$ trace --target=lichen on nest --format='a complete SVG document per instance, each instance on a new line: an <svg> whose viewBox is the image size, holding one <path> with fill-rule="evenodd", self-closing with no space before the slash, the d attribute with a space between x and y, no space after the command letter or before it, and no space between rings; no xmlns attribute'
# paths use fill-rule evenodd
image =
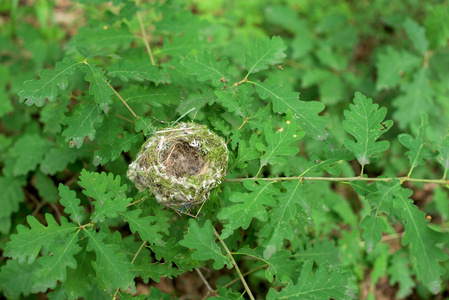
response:
<svg viewBox="0 0 449 300"><path fill-rule="evenodd" d="M148 188L154 195L158 202L166 206L180 208L186 205L193 206L204 202L208 197L211 190L221 183L221 179L225 176L228 162L228 151L224 139L209 130L206 126L193 123L181 123L176 126L158 131L144 143L135 161L130 164L127 175L130 180L134 182L137 188L142 191Z"/></svg>

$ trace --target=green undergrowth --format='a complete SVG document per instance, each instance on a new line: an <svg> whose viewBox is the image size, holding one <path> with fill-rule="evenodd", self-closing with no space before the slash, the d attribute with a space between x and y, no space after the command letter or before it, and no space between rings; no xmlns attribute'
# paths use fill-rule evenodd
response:
<svg viewBox="0 0 449 300"><path fill-rule="evenodd" d="M232 299L345 299L406 298L441 299L448 296L449 154L449 5L444 1L246 1L127 1L79 0L66 7L62 1L37 1L31 6L15 0L0 2L0 191L0 293L8 299L130 299L171 299L184 296ZM173 209L159 205L150 190L138 191L126 175L144 142L159 131L190 121L203 125L223 138L230 153L226 176L201 207Z"/></svg>

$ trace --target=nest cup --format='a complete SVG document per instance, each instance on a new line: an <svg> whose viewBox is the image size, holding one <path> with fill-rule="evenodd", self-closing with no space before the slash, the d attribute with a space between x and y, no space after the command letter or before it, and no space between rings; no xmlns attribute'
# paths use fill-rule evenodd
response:
<svg viewBox="0 0 449 300"><path fill-rule="evenodd" d="M209 130L206 126L193 123L181 123L174 127L158 131L144 143L134 162L130 164L127 174L128 178L135 183L136 187L141 191L148 189L152 192L159 203L176 208L181 208L187 205L192 206L202 203L207 199L211 190L221 183L221 179L225 176L228 162L228 151L224 139Z"/></svg>

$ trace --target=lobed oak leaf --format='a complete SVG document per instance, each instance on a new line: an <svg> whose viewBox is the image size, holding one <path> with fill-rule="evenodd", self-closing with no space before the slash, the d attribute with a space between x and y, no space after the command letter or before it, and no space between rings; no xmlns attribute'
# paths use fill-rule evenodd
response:
<svg viewBox="0 0 449 300"><path fill-rule="evenodd" d="M103 121L103 116L100 109L98 104L92 105L84 104L79 107L75 108L73 115L67 118L65 122L67 124L67 128L62 132L62 136L65 136L65 141L70 143L71 147L75 146L79 149L83 144L84 140L87 136L92 142L94 140L96 132L95 123Z"/></svg>
<svg viewBox="0 0 449 300"><path fill-rule="evenodd" d="M184 237L184 239L179 242L180 245L191 248L197 251L193 253L192 257L200 261L204 261L212 259L214 262L213 267L217 270L222 269L225 264L230 268L232 265L232 263L228 256L222 254L222 250L219 248L215 242L215 236L213 230L213 226L210 220L207 220L202 228L200 226L197 221L193 219L189 219L189 226L188 233Z"/></svg>
<svg viewBox="0 0 449 300"><path fill-rule="evenodd" d="M434 96L435 98L435 91L430 85L430 77L429 70L422 68L413 74L412 81L401 85L402 93L392 101L392 105L396 108L393 114L393 119L398 120L399 128L410 128L416 134L419 130L418 124L422 114L434 115L435 105Z"/></svg>
<svg viewBox="0 0 449 300"><path fill-rule="evenodd" d="M425 114L423 114L418 136L414 140L411 135L407 134L400 134L398 137L399 142L404 146L410 150L405 153L409 157L412 170L417 166L425 164L424 159L430 159L436 155L435 150L436 146L427 137L426 132L428 124L428 116Z"/></svg>
<svg viewBox="0 0 449 300"><path fill-rule="evenodd" d="M87 249L89 251L94 251L96 254L96 260L91 264L100 278L101 276L101 280L108 290L113 291L118 287L125 290L133 286L134 286L134 276L131 271L133 267L131 263L126 257L124 253L119 250L119 245L110 243L104 240L107 239L107 233L101 231L97 233L94 229L85 229L84 232L89 239Z"/></svg>
<svg viewBox="0 0 449 300"><path fill-rule="evenodd" d="M123 132L123 137L116 137L114 140L112 145L102 144L99 145L99 150L95 151L93 165L104 165L110 161L114 161L124 152L128 152L133 144L137 142L139 137L137 134L127 132Z"/></svg>
<svg viewBox="0 0 449 300"><path fill-rule="evenodd" d="M231 195L229 200L237 204L225 207L221 210L217 216L220 221L225 221L222 233L222 238L227 238L238 228L247 229L249 226L253 218L258 219L263 222L266 222L268 217L266 206L274 206L276 202L274 196L279 195L279 189L273 186L274 182L259 181L257 182L248 179L243 182L245 188L251 192L245 193L236 192Z"/></svg>
<svg viewBox="0 0 449 300"><path fill-rule="evenodd" d="M19 91L19 102L25 102L25 104L30 106L34 104L39 107L44 105L45 101L54 102L59 93L58 88L61 90L65 90L68 85L68 78L74 74L79 63L75 61L67 59L65 59L60 62L57 62L53 70L42 69L38 72L40 79L29 80L24 82L24 88Z"/></svg>
<svg viewBox="0 0 449 300"><path fill-rule="evenodd" d="M34 293L47 291L47 289L55 289L59 281L64 282L67 277L67 267L74 269L77 268L77 263L74 257L81 249L77 244L79 238L75 232L70 235L62 238L60 242L51 246L52 251L52 255L40 257L37 261L40 265L40 266L34 270L32 280L32 292Z"/></svg>
<svg viewBox="0 0 449 300"><path fill-rule="evenodd" d="M276 83L271 85L264 82L253 82L259 95L262 99L271 99L273 106L273 110L278 113L285 113L290 110L294 118L298 119L301 128L305 130L308 135L320 140L324 140L327 136L325 128L328 122L327 118L319 115L320 112L324 110L324 104L316 101L303 101L299 100L299 95L298 93L286 91L284 85Z"/></svg>
<svg viewBox="0 0 449 300"><path fill-rule="evenodd" d="M127 60L123 62L118 62L114 64L108 69L107 73L108 77L119 77L122 81L127 82L130 80L134 80L139 82L143 82L145 80L151 81L155 83L168 83L168 78L161 72L157 66L152 66L150 62L146 57L146 59L135 61L131 61Z"/></svg>
<svg viewBox="0 0 449 300"><path fill-rule="evenodd" d="M11 178L7 177L0 177L0 189L2 192L2 208L0 211L0 232L4 234L8 234L10 230L11 224L11 215L19 210L19 204L25 200L25 195L22 188L25 184L25 179L18 177Z"/></svg>
<svg viewBox="0 0 449 300"><path fill-rule="evenodd" d="M186 67L187 74L196 75L197 81L203 82L211 80L212 85L216 87L224 85L227 80L228 76L228 70L229 62L227 58L223 58L218 62L214 53L209 49L204 49L203 53L199 54L195 54L181 61L182 65Z"/></svg>
<svg viewBox="0 0 449 300"><path fill-rule="evenodd" d="M261 168L269 164L277 164L286 165L286 160L282 157L295 155L299 152L299 148L292 144L302 138L305 134L305 132L299 129L299 125L296 119L292 115L291 111L287 111L286 116L282 121L282 127L273 132L271 122L266 122L265 131L265 138L267 145L260 144L256 144L257 150L264 152L260 159L261 163Z"/></svg>
<svg viewBox="0 0 449 300"><path fill-rule="evenodd" d="M355 141L351 140L345 140L344 145L351 151L362 166L363 167L371 162L371 156L378 153L385 151L389 148L389 141L382 141L376 142L377 139L391 127L393 123L391 120L387 121L384 121L387 111L385 107L378 109L378 104L373 104L371 99L358 92L356 92L353 99L354 104L350 104L350 110L344 110L345 119L343 122L344 129L355 138Z"/></svg>
<svg viewBox="0 0 449 300"><path fill-rule="evenodd" d="M336 299L357 299L356 291L352 289L350 285L351 273L347 272L342 272L339 268L335 268L328 271L325 266L321 266L314 270L313 269L313 260L309 260L303 265L297 284L291 283L278 293L274 289L270 289L267 296L267 299L318 299L327 299L331 298Z"/></svg>
<svg viewBox="0 0 449 300"><path fill-rule="evenodd" d="M263 39L257 39L250 43L248 51L245 56L245 64L248 71L248 75L262 70L268 69L269 65L280 63L285 56L284 52L283 52L286 48L286 46L281 38L277 36L275 36L271 39L267 37Z"/></svg>
<svg viewBox="0 0 449 300"><path fill-rule="evenodd" d="M109 84L109 80L105 75L105 71L100 67L85 62L85 65L81 67L81 70L86 73L84 79L91 84L89 84L89 92L94 98L95 103L97 103L102 110L106 112L109 110L109 106L113 103L111 96L114 95L114 90Z"/></svg>
<svg viewBox="0 0 449 300"><path fill-rule="evenodd" d="M17 228L17 234L13 234L6 246L4 255L12 258L20 263L25 262L25 261L29 264L33 263L36 259L39 253L43 247L51 247L55 239L59 237L65 238L64 237L74 232L78 229L78 226L68 222L65 217L61 217L60 220L61 225L58 224L52 215L46 213L45 218L47 223L47 227L38 222L34 216L27 216L27 221L30 226L30 228L20 225Z"/></svg>
<svg viewBox="0 0 449 300"><path fill-rule="evenodd" d="M153 216L140 216L143 210L139 209L133 210L120 213L124 220L129 224L131 232L137 232L143 241L147 240L151 244L157 244L161 245L163 244L161 232L164 232L164 226L158 226L158 219Z"/></svg>
<svg viewBox="0 0 449 300"><path fill-rule="evenodd" d="M395 194L395 198L393 202L393 213L396 217L403 224L405 231L401 242L403 246L409 245L409 248L412 264L418 278L432 293L436 294L441 290L442 275L446 271L439 263L448 260L448 255L437 245L447 241L447 233L438 232L429 227L425 213L420 211L418 207L413 204L413 200L409 199L413 192L411 190L400 187L399 191Z"/></svg>
<svg viewBox="0 0 449 300"><path fill-rule="evenodd" d="M132 199L126 197L126 193L127 185L120 185L121 180L120 176L114 177L113 173L106 174L105 172L99 173L93 172L89 172L83 169L79 178L79 185L84 188L83 193L88 196L94 198L93 205L95 210L91 216L92 222L104 222L108 218L114 218L118 216L118 214L126 211L128 205Z"/></svg>
<svg viewBox="0 0 449 300"><path fill-rule="evenodd" d="M21 294L26 297L30 295L32 283L31 280L33 276L34 271L38 265L37 261L31 264L24 263L20 263L15 260L6 260L6 264L3 265L0 270L0 288L4 294L8 299L20 299Z"/></svg>
<svg viewBox="0 0 449 300"><path fill-rule="evenodd" d="M76 192L72 190L67 186L60 183L58 187L59 194L60 198L59 203L65 207L64 212L69 215L71 220L77 224L81 224L84 219L85 219L86 215L82 206L80 206L80 200L76 196Z"/></svg>
<svg viewBox="0 0 449 300"><path fill-rule="evenodd" d="M13 174L16 176L29 174L28 172L35 170L38 164L42 162L44 156L50 148L51 142L47 139L40 136L36 134L24 134L18 139L12 148L10 148L9 153L11 156L15 158L15 162L13 170Z"/></svg>

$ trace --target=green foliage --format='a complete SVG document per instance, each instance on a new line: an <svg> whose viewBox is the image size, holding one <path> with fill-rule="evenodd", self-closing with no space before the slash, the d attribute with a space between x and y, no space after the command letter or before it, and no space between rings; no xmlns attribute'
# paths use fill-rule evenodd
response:
<svg viewBox="0 0 449 300"><path fill-rule="evenodd" d="M132 267L131 262L127 260L125 254L119 252L119 246L114 244L107 244L104 240L109 235L106 233L101 231L97 233L90 229L85 231L86 235L89 239L87 251L94 251L96 255L96 261L92 262L92 266L97 273L99 284L110 292L119 287L123 289L126 289L134 285L134 276L131 271Z"/></svg>
<svg viewBox="0 0 449 300"><path fill-rule="evenodd" d="M0 212L0 231L4 234L9 233L11 225L11 215L19 210L19 204L23 201L25 196L23 192L22 187L24 184L24 180L20 178L14 178L0 177L0 188L2 191L2 209Z"/></svg>
<svg viewBox="0 0 449 300"><path fill-rule="evenodd" d="M34 283L32 286L32 292L45 292L48 288L55 289L58 281L65 281L67 274L66 268L69 267L73 269L77 267L77 262L73 256L82 249L77 244L78 239L76 235L72 235L61 239L61 244L55 244L52 248L52 256L46 256L39 259L38 262L40 265L34 272L32 280Z"/></svg>
<svg viewBox="0 0 449 300"><path fill-rule="evenodd" d="M103 222L107 218L114 218L118 216L118 213L125 211L128 204L130 203L132 199L126 197L126 186L120 184L120 175L115 178L112 173L107 174L105 173L93 173L83 170L80 176L80 180L79 184L84 188L83 193L88 196L94 199L93 204L95 210L91 217L91 218L94 223L99 222Z"/></svg>
<svg viewBox="0 0 449 300"><path fill-rule="evenodd" d="M13 299L44 297L53 299L165 299L188 296L215 299L336 299L375 298L382 289L394 298L443 298L448 292L448 254L449 87L449 7L444 3L365 1L278 1L270 3L258 0L236 4L231 1L79 1L71 8L52 1L35 1L32 6L22 1L0 2L0 150L1 164L0 183L0 298ZM201 207L186 205L177 211L158 204L152 190L138 191L126 176L129 164L135 159L143 142L156 132L189 120L204 125L225 139L229 154L228 172ZM164 292L154 287L160 281L168 289Z"/></svg>
<svg viewBox="0 0 449 300"><path fill-rule="evenodd" d="M267 299L327 299L331 298L344 299L356 299L355 291L351 289L349 284L350 274L346 273L342 273L339 269L332 269L329 273L323 266L314 271L312 270L313 260L308 260L303 266L297 284L291 284L285 289L279 293L274 292L274 290L270 290L267 296Z"/></svg>
<svg viewBox="0 0 449 300"><path fill-rule="evenodd" d="M100 164L104 165L110 161L114 161L119 157L122 152L128 152L134 143L138 142L138 135L127 133L129 132L124 132L122 138L115 137L111 144L101 144L101 149L95 152L95 158L93 163L96 165Z"/></svg>
<svg viewBox="0 0 449 300"><path fill-rule="evenodd" d="M443 179L447 178L446 177L447 172L449 168L449 135L446 135L440 145L439 150L439 154L437 158L437 160L441 165L443 167L444 173Z"/></svg>
<svg viewBox="0 0 449 300"><path fill-rule="evenodd" d="M362 237L365 241L367 250L370 253L381 240L382 236L382 232L386 232L388 228L387 224L384 219L382 214L384 213L391 214L392 210L392 206L393 196L398 193L399 185L392 185L382 182L375 183L375 192L369 193L366 197L369 201L370 205L372 209L370 213L363 218L360 224L360 228L363 229Z"/></svg>
<svg viewBox="0 0 449 300"><path fill-rule="evenodd" d="M167 263L153 263L149 262L149 257L147 256L139 262L134 265L132 270L135 275L144 278L144 283L148 283L150 279L156 282L160 282L163 277L173 278L182 274L183 274L183 270L180 270L171 266L171 264Z"/></svg>
<svg viewBox="0 0 449 300"><path fill-rule="evenodd" d="M422 113L432 114L435 105L433 100L434 96L434 91L429 86L429 79L428 70L422 69L415 73L411 82L406 84L403 84L404 94L394 99L393 104L397 109L394 114L396 119L400 120L401 127L409 126L414 127L410 120L417 121Z"/></svg>
<svg viewBox="0 0 449 300"><path fill-rule="evenodd" d="M428 49L429 43L426 37L425 30L425 29L412 19L407 19L404 23L403 25L405 30L415 49L415 50L419 52L419 54L424 55L425 53Z"/></svg>
<svg viewBox="0 0 449 300"><path fill-rule="evenodd" d="M153 216L139 217L142 211L138 209L128 212L124 212L120 214L123 218L125 220L129 223L130 229L133 233L137 231L139 234L142 240L147 241L152 244L156 243L160 244L164 242L162 242L162 236L159 232L161 231L166 234L168 233L168 228L164 228L164 221L168 223L168 219L162 220L159 224L155 221L158 221L156 217Z"/></svg>
<svg viewBox="0 0 449 300"><path fill-rule="evenodd" d="M32 285L31 280L33 275L33 271L36 267L37 262L32 264L20 263L16 260L8 260L5 265L4 265L0 274L0 287L4 293L6 297L15 299L19 299L21 295L28 296L31 292L31 287Z"/></svg>
<svg viewBox="0 0 449 300"><path fill-rule="evenodd" d="M414 285L412 277L412 273L410 268L409 263L404 252L405 251L397 251L390 257L391 261L391 265L387 271L390 277L391 284L399 283L400 289L398 292L397 296L403 298L407 297L412 291Z"/></svg>
<svg viewBox="0 0 449 300"><path fill-rule="evenodd" d="M82 146L85 138L88 137L91 141L94 140L96 131L95 127L95 123L102 121L103 117L101 114L99 106L96 104L92 105L83 105L77 109L77 113L69 117L64 121L67 125L66 129L62 132L62 136L66 137L65 142L70 141L70 145L75 145L78 149Z"/></svg>
<svg viewBox="0 0 449 300"><path fill-rule="evenodd" d="M444 268L438 262L447 260L448 256L443 250L439 248L439 244L444 242L445 236L441 233L429 228L423 212L420 212L416 206L412 205L410 199L411 191L401 187L394 202L395 216L404 224L405 232L402 241L402 245L410 245L410 252L411 260L418 278L432 293L436 294L440 290L441 280L441 275L445 272Z"/></svg>
<svg viewBox="0 0 449 300"><path fill-rule="evenodd" d="M182 246L190 248L196 250L192 257L201 261L206 260L213 259L214 261L213 267L216 269L221 269L225 264L229 267L231 264L230 258L222 254L222 250L216 245L215 240L212 224L210 220L206 221L202 229L195 220L191 219L189 221L189 230L187 234L184 239L179 242Z"/></svg>
<svg viewBox="0 0 449 300"><path fill-rule="evenodd" d="M377 89L383 89L394 88L402 82L401 74L405 72L409 72L418 66L420 62L419 57L413 54L408 52L395 50L395 49L387 46L383 53L379 54L378 63L377 62L378 75L379 77L376 83Z"/></svg>
<svg viewBox="0 0 449 300"><path fill-rule="evenodd" d="M42 161L45 154L49 149L51 143L46 139L34 134L35 135L25 135L20 138L9 151L10 155L15 161L14 167L12 171L14 176L25 175L30 171L35 170L38 164Z"/></svg>
<svg viewBox="0 0 449 300"><path fill-rule="evenodd" d="M64 218L60 218L61 225L58 225L52 215L46 214L47 227L38 222L34 217L30 216L27 219L30 228L20 225L17 228L18 233L11 236L11 240L5 249L5 255L14 259L21 263L25 262L29 264L34 262L42 248L58 245L54 242L56 238L62 238L71 233L73 234L77 229L77 227L70 223Z"/></svg>
<svg viewBox="0 0 449 300"><path fill-rule="evenodd" d="M424 159L429 159L433 157L434 147L431 142L427 139L426 132L428 124L428 116L423 114L422 119L422 123L419 134L415 140L408 134L402 134L397 137L400 143L409 149L406 153L410 159L411 169L409 175L410 175L412 170L419 165L425 164Z"/></svg>
<svg viewBox="0 0 449 300"><path fill-rule="evenodd" d="M382 152L388 149L389 145L389 141L382 141L376 142L376 140L392 126L392 121L383 121L388 110L384 107L378 109L378 104L372 104L372 100L367 98L360 93L356 93L353 100L355 105L350 105L350 111L345 111L345 121L343 121L343 128L356 139L356 142L349 140L345 140L345 145L352 153L353 151L355 157L363 167L370 163L370 159L372 155Z"/></svg>
<svg viewBox="0 0 449 300"><path fill-rule="evenodd" d="M246 55L245 60L245 64L248 71L248 75L257 72L268 69L271 64L280 63L285 56L284 51L286 47L283 41L280 37L275 36L271 39L267 37L263 39L257 39L249 45L249 49Z"/></svg>
<svg viewBox="0 0 449 300"><path fill-rule="evenodd" d="M447 191L439 187L435 189L434 198L434 202L437 209L441 215L441 216L444 220L448 220L449 218L449 208L446 204L446 199L449 197Z"/></svg>
<svg viewBox="0 0 449 300"><path fill-rule="evenodd" d="M146 80L158 83L162 83L167 81L163 73L159 71L157 67L153 66L146 59L141 61L126 61L122 63L118 62L112 65L108 70L107 76L111 78L116 77L120 78L122 81L127 82L131 79L137 81L141 82Z"/></svg>
<svg viewBox="0 0 449 300"><path fill-rule="evenodd" d="M298 278L298 270L300 266L300 262L291 259L292 256L290 251L284 250L279 251L267 258L262 252L261 248L250 249L248 246L245 246L236 253L239 254L247 255L251 257L256 258L264 262L268 266L265 272L265 278L271 283L275 277L285 283L287 283L292 280L296 281Z"/></svg>
<svg viewBox="0 0 449 300"><path fill-rule="evenodd" d="M18 100L28 105L32 105L43 106L46 100L53 102L58 95L58 89L65 90L68 86L68 76L74 75L75 69L78 63L67 59L60 62L56 63L54 70L43 69L38 72L39 76L39 80L32 80L24 82L24 88L19 93L20 99Z"/></svg>
<svg viewBox="0 0 449 300"><path fill-rule="evenodd" d="M299 101L299 94L294 92L286 91L281 83L276 83L270 87L266 83L256 82L254 83L259 94L262 99L270 98L273 103L273 110L278 113L286 113L290 110L293 114L294 117L298 119L299 123L306 132L312 136L319 139L326 139L325 128L327 122L326 118L318 115L324 108L324 104L313 101Z"/></svg>
<svg viewBox="0 0 449 300"><path fill-rule="evenodd" d="M217 216L222 222L225 221L222 237L226 238L232 234L234 230L240 227L244 229L248 228L253 218L256 218L262 221L267 221L267 206L274 206L275 202L273 195L279 195L279 189L273 186L273 182L265 182L263 181L255 182L251 180L246 180L242 183L246 189L250 191L249 193L245 193L235 192L230 196L229 201L237 204L230 206L224 207Z"/></svg>
<svg viewBox="0 0 449 300"><path fill-rule="evenodd" d="M256 144L256 147L263 153L261 157L261 168L269 164L279 164L283 167L286 163L286 160L279 156L291 156L298 153L299 149L291 144L297 141L304 136L304 131L299 131L299 127L297 123L293 121L292 113L288 111L285 119L282 120L282 127L274 133L272 131L272 127L271 122L267 122L265 129L265 138L267 145L260 144Z"/></svg>
<svg viewBox="0 0 449 300"><path fill-rule="evenodd" d="M70 218L74 223L79 224L85 219L84 209L80 205L80 200L76 196L76 192L70 190L70 188L61 184L58 187L60 199L59 202L65 207L64 212L71 217Z"/></svg>
<svg viewBox="0 0 449 300"><path fill-rule="evenodd" d="M302 185L300 181L295 182L284 182L282 185L286 192L280 194L276 205L269 213L268 220L268 224L260 230L260 236L267 239L261 243L266 249L264 252L265 256L269 257L271 253L280 250L284 239L291 241L295 240L294 231L295 225L303 223L307 223L307 213L310 213L309 205L303 194ZM298 205L300 209L296 209Z"/></svg>
<svg viewBox="0 0 449 300"><path fill-rule="evenodd" d="M196 75L198 81L202 82L210 80L213 86L217 86L222 85L225 83L228 76L228 70L229 62L227 58L223 58L222 60L218 62L213 52L209 49L205 49L202 54L196 54L193 58L189 58L182 61L183 66L187 68L187 73L192 75Z"/></svg>
<svg viewBox="0 0 449 300"><path fill-rule="evenodd" d="M85 66L80 69L87 74L84 78L89 84L89 94L93 95L95 103L99 105L102 110L106 111L110 108L107 107L113 103L111 97L114 93L110 87L107 79L104 75L105 71L101 67L97 67L86 62L84 62Z"/></svg>

